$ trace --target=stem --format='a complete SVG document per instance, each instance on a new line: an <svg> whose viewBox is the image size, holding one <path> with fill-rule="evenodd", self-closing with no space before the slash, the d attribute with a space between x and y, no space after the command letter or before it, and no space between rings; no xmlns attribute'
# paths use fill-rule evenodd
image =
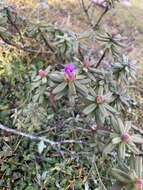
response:
<svg viewBox="0 0 143 190"><path fill-rule="evenodd" d="M33 53L41 53L41 51L37 49L32 49L25 47L19 45L14 42L9 41L8 39L4 38L4 37L0 32L0 37L3 41L4 42L9 45L14 47L20 50L22 50L26 52ZM48 54L50 53L46 51L42 51L42 53Z"/></svg>
<svg viewBox="0 0 143 190"><path fill-rule="evenodd" d="M98 27L104 16L108 11L108 7L106 7L104 11L100 16L96 23L93 27L93 30L96 30Z"/></svg>
<svg viewBox="0 0 143 190"><path fill-rule="evenodd" d="M101 178L97 165L95 159L95 155L93 159L93 164L94 166L99 179L99 181L103 189L103 190L107 190L107 189L104 184Z"/></svg>
<svg viewBox="0 0 143 190"><path fill-rule="evenodd" d="M97 63L96 66L96 68L98 68L100 64L106 55L107 49L105 49L101 57Z"/></svg>
<svg viewBox="0 0 143 190"><path fill-rule="evenodd" d="M45 37L43 32L42 32L40 28L38 28L39 33L40 33L43 40L48 49L49 49L53 52L54 52L53 48L52 48Z"/></svg>
<svg viewBox="0 0 143 190"><path fill-rule="evenodd" d="M15 129L10 128L5 126L1 124L0 125L0 129L9 133L10 133L21 136L28 138L32 140L42 141L46 143L52 145L50 146L65 144L70 144L75 143L80 144L84 143L81 141L69 140L65 140L57 142L50 140L44 137L38 136L35 135L22 132Z"/></svg>
<svg viewBox="0 0 143 190"><path fill-rule="evenodd" d="M100 16L95 25L93 25L89 15L89 12L88 11L91 5L91 4L86 8L84 1L85 0L81 0L82 7L84 11L88 21L92 29L95 31L98 27L104 16L108 11L108 5Z"/></svg>
<svg viewBox="0 0 143 190"><path fill-rule="evenodd" d="M6 8L7 17L10 23L16 30L20 37L21 42L24 47L24 41L21 33L19 29L15 23L13 21L11 17L10 10L9 12L8 8Z"/></svg>
<svg viewBox="0 0 143 190"><path fill-rule="evenodd" d="M87 9L84 2L84 0L81 0L82 7L84 11L88 21L91 27L93 28L93 25L90 18L88 11L89 7Z"/></svg>

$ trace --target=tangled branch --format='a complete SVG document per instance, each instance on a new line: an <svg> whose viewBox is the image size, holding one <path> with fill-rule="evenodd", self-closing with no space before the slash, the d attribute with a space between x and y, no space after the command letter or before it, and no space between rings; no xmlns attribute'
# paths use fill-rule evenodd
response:
<svg viewBox="0 0 143 190"><path fill-rule="evenodd" d="M1 124L0 125L0 129L9 133L10 133L21 136L31 139L31 140L42 141L52 146L64 144L74 144L72 143L79 144L83 144L83 142L81 141L69 140L65 140L57 142L53 141L41 136L37 136L33 134L30 134L19 131L18 130L7 127Z"/></svg>
<svg viewBox="0 0 143 190"><path fill-rule="evenodd" d="M92 28L95 32L96 28L97 30L103 18L108 11L109 10L107 5L104 10L99 17L96 23L94 24L92 23L92 19L90 18L89 11L90 8L92 3L88 6L86 7L84 0L81 0L81 2L82 8L87 18L89 24L91 28Z"/></svg>

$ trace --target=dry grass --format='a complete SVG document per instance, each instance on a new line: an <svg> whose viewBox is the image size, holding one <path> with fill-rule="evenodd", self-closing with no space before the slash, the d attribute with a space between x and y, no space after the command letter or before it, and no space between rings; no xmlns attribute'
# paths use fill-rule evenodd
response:
<svg viewBox="0 0 143 190"><path fill-rule="evenodd" d="M143 1L141 0L132 0L132 7L127 8L121 5L117 7L116 11L113 10L110 14L106 16L105 20L105 24L111 21L112 25L112 27L107 25L107 29L111 30L115 27L116 28L125 35L134 38L135 42L134 43L135 48L134 49L130 56L133 58L137 59L138 61L143 62L142 53L143 55ZM84 30L85 26L88 27L85 24L85 18L83 13L81 9L80 10L79 0L48 0L49 6L50 6L50 10L45 10L45 13L49 13L44 15L47 20L55 23L56 22L75 31L80 31ZM30 18L36 17L37 19L37 11L40 5L40 0L7 0L10 4L15 5L17 6L19 11L23 11L26 16ZM94 16L96 20L97 15L95 14Z"/></svg>

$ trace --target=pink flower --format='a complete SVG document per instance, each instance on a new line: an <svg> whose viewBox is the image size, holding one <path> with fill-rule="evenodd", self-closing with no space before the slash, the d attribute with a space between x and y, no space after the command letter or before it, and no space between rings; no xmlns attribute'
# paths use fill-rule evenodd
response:
<svg viewBox="0 0 143 190"><path fill-rule="evenodd" d="M137 180L136 178L135 186L137 190L142 190L143 188L143 179L138 178Z"/></svg>
<svg viewBox="0 0 143 190"><path fill-rule="evenodd" d="M38 72L38 75L42 78L46 76L46 72L43 70L41 68Z"/></svg>
<svg viewBox="0 0 143 190"><path fill-rule="evenodd" d="M123 133L121 137L122 141L126 142L127 143L129 141L130 137L129 133Z"/></svg>
<svg viewBox="0 0 143 190"><path fill-rule="evenodd" d="M124 6L129 7L132 5L130 0L121 0L121 2Z"/></svg>

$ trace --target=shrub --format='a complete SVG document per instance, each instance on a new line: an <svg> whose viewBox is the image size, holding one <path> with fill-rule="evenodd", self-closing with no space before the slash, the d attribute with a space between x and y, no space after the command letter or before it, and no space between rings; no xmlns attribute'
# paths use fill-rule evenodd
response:
<svg viewBox="0 0 143 190"><path fill-rule="evenodd" d="M31 24L26 19L20 21L23 23L24 28L20 30L17 21L19 17L15 14L13 8L6 7L2 8L1 12L4 24L0 27L0 38L7 44L19 50L19 52L24 51L28 57L32 60L30 64L24 64L20 57L19 67L15 66L19 55L12 59L10 69L12 75L13 69L13 65L19 72L14 71L17 77L13 76L14 84L14 94L16 105L9 108L9 97L4 97L4 90L7 86L5 81L7 69L2 67L3 75L1 78L1 88L3 88L3 97L6 104L10 110L6 115L2 111L1 121L4 125L8 124L18 128L12 129L1 125L1 129L39 141L37 150L33 149L36 143L23 140L23 144L19 146L20 140L16 146L20 153L16 153L13 164L11 164L11 157L7 162L2 164L1 172L4 177L0 182L0 185L15 189L71 189L94 189L98 190L103 189L121 190L122 189L135 190L143 188L142 153L142 135L131 118L130 110L134 109L136 105L130 95L130 86L136 78L136 71L135 66L131 60L122 52L124 38L121 35L112 33L110 34L100 27L101 22L105 14L113 8L117 2L116 0L101 1L91 1L86 3L81 0L81 4L89 25L91 29L85 34L78 34L51 24ZM97 52L79 39L86 37L101 44ZM97 6L103 11L95 24L90 16L96 7ZM2 145L1 150L4 159L11 156L12 152L8 152L8 146L6 152L9 155L4 156L5 143L1 141ZM28 163L32 171L27 172ZM11 87L12 83L9 79L8 83ZM27 132L35 132L31 135ZM36 53L36 60L33 58ZM13 148L15 144L10 144ZM28 61L25 56L24 60ZM12 118L12 122L8 121ZM40 136L44 134L44 138ZM13 32L10 27L13 27ZM4 62L2 59L2 66Z"/></svg>

